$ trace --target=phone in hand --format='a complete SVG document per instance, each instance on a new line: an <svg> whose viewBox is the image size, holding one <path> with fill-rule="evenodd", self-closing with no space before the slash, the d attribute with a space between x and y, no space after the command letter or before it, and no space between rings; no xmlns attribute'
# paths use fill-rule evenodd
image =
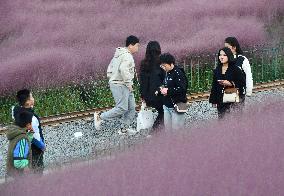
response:
<svg viewBox="0 0 284 196"><path fill-rule="evenodd" d="M224 80L217 80L218 83L222 84Z"/></svg>

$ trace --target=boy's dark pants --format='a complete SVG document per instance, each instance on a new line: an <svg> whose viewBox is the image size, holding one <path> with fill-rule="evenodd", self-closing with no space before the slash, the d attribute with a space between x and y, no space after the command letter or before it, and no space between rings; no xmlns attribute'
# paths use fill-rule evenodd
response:
<svg viewBox="0 0 284 196"><path fill-rule="evenodd" d="M32 146L32 168L34 172L34 173L43 175L44 166L43 157L44 152L38 148L33 145Z"/></svg>

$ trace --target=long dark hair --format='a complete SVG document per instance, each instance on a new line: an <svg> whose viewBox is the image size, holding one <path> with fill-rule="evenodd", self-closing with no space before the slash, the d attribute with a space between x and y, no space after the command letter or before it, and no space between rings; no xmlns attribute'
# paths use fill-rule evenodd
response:
<svg viewBox="0 0 284 196"><path fill-rule="evenodd" d="M149 72L155 67L153 66L158 66L160 65L160 61L159 57L161 53L161 50L159 42L155 41L150 41L147 45L145 57L141 62L140 69L140 71L144 71Z"/></svg>
<svg viewBox="0 0 284 196"><path fill-rule="evenodd" d="M237 55L239 54L243 54L243 52L238 41L235 37L228 37L225 39L225 43L227 43L233 47L236 47L236 51Z"/></svg>
<svg viewBox="0 0 284 196"><path fill-rule="evenodd" d="M222 66L223 65L220 60L219 58L220 54L221 51L225 51L224 52L228 58L228 66L233 65L235 61L234 58L234 56L230 48L225 47L221 49L218 51L218 66Z"/></svg>

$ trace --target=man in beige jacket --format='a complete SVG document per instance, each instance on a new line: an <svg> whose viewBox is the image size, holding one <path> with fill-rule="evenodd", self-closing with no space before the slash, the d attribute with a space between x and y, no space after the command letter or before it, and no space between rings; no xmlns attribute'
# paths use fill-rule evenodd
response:
<svg viewBox="0 0 284 196"><path fill-rule="evenodd" d="M96 130L100 130L102 121L115 119L113 118L121 117L122 130L118 133L135 133L134 129L130 129L130 125L133 121L135 116L135 102L133 90L133 81L135 73L135 65L134 60L132 54L138 52L139 46L139 39L132 35L126 38L126 47L117 47L114 56L109 65L107 70L107 74L109 81L110 89L114 98L115 102L115 107L110 110L105 112L100 115L97 113L94 114L94 122Z"/></svg>

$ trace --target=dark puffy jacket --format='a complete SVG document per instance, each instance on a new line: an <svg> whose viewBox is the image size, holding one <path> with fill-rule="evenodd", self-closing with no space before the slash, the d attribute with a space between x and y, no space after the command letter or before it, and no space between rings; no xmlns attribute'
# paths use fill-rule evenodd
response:
<svg viewBox="0 0 284 196"><path fill-rule="evenodd" d="M176 103L182 102L186 103L187 101L187 94L186 96L187 91L188 83L186 75L183 69L176 66L171 70L172 71L167 72L163 83L166 88L168 88L168 91L167 96L164 96L163 102L165 106L170 107L168 108L173 108Z"/></svg>

